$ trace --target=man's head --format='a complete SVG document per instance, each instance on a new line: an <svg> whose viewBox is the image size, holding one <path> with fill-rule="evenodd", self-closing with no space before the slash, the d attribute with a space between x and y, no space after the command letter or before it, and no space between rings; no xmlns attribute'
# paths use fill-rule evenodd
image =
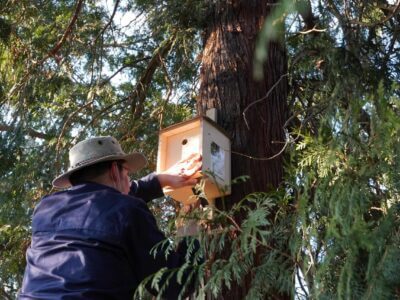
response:
<svg viewBox="0 0 400 300"><path fill-rule="evenodd" d="M146 159L142 154L138 153L125 154L122 150L120 145L114 137L94 137L80 142L70 149L69 156L70 168L63 174L57 177L53 182L53 186L57 188L64 188L84 182L90 181L102 183L110 185L116 188L122 192L129 190L129 180L128 173L136 172L146 165Z"/></svg>

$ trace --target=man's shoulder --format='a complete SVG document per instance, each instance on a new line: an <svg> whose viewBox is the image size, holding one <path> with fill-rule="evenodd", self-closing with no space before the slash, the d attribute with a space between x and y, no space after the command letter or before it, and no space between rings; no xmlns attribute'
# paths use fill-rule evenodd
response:
<svg viewBox="0 0 400 300"><path fill-rule="evenodd" d="M102 186L90 185L80 185L64 191L59 192L43 197L35 209L32 226L34 230L42 230L46 228L62 229L69 228L87 228L85 227L95 228L109 226L116 226L123 223L127 220L134 214L136 209L139 209L146 205L143 200L130 196L122 194L114 189Z"/></svg>
<svg viewBox="0 0 400 300"><path fill-rule="evenodd" d="M106 209L113 207L115 209L120 207L121 209L141 207L146 204L142 199L131 195L125 195L114 189L106 186L94 184L83 184L85 185L76 186L69 189L44 196L37 205L37 207L44 206L54 209L58 207L64 208L71 206L76 207L81 205L86 207L93 206L103 207Z"/></svg>

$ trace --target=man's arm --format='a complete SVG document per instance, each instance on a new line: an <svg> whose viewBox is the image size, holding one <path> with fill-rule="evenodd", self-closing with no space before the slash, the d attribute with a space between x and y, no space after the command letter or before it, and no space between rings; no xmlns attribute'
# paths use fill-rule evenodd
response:
<svg viewBox="0 0 400 300"><path fill-rule="evenodd" d="M164 172L159 174L152 173L139 180L133 181L132 180L129 195L143 199L146 203L156 198L164 196L162 188L166 187L179 188L185 186L195 185L197 181L195 178L191 178L195 173L201 169L202 164L201 159L201 155L197 154L193 154L187 158L180 161Z"/></svg>
<svg viewBox="0 0 400 300"><path fill-rule="evenodd" d="M146 203L152 200L163 196L162 186L161 186L160 182L156 173L152 173L138 180L135 180L131 182L130 190L129 195L144 200Z"/></svg>

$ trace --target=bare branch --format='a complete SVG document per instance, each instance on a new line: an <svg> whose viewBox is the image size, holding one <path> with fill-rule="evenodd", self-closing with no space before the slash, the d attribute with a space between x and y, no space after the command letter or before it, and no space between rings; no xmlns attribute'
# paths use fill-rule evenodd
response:
<svg viewBox="0 0 400 300"><path fill-rule="evenodd" d="M282 149L277 153L272 156L268 157L257 157L242 153L234 151L231 151L232 155L233 154L239 155L253 160L265 161L272 160L276 158L282 154L284 152L288 145L294 142L294 140L287 140L282 147Z"/></svg>
<svg viewBox="0 0 400 300"><path fill-rule="evenodd" d="M96 43L100 36L102 36L107 29L111 24L114 18L120 2L120 0L116 0L112 15L107 23L100 32L91 43L93 46Z"/></svg>
<svg viewBox="0 0 400 300"><path fill-rule="evenodd" d="M105 107L101 110L94 116L93 117L91 121L82 128L81 128L76 136L71 143L71 144L75 144L79 138L82 132L84 132L102 115L108 112L109 112L109 110L115 106L124 102L128 100L128 97L123 98L123 99L116 101Z"/></svg>
<svg viewBox="0 0 400 300"><path fill-rule="evenodd" d="M248 129L250 129L246 115L247 110L254 105L268 98L272 91L276 88L283 78L287 77L289 74L287 73L282 75L281 76L268 91L265 96L261 98L256 100L248 105L244 110L242 114L245 122Z"/></svg>
<svg viewBox="0 0 400 300"><path fill-rule="evenodd" d="M101 87L103 86L111 80L118 74L125 69L129 67L133 67L136 64L142 61L150 59L152 57L144 57L139 59L138 59L128 64L122 66L113 74L109 77L103 80L99 85Z"/></svg>
<svg viewBox="0 0 400 300"><path fill-rule="evenodd" d="M318 29L314 27L314 28L311 29L306 31L299 31L300 34L307 34L316 32L320 33L321 32L326 32L327 29Z"/></svg>
<svg viewBox="0 0 400 300"><path fill-rule="evenodd" d="M309 297L307 290L303 284L303 282L304 278L300 275L300 269L298 266L296 269L296 276L299 283L302 291L303 291L304 295L306 298L307 299L308 299L308 295Z"/></svg>
<svg viewBox="0 0 400 300"><path fill-rule="evenodd" d="M96 119L108 111L115 106L124 102L128 101L132 103L132 111L134 115L134 119L139 117L143 104L146 95L147 89L156 70L160 66L162 57L165 57L173 45L175 38L175 34L157 49L154 55L148 65L144 73L138 82L133 92L126 97L120 100L116 101L105 107L100 111L96 114L88 124L82 128L74 139L72 143L76 143L77 140L82 132L83 132L90 126L94 123Z"/></svg>

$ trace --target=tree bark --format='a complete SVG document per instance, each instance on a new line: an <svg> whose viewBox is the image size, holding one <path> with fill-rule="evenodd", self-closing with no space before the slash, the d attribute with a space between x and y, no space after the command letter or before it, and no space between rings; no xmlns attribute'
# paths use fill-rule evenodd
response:
<svg viewBox="0 0 400 300"><path fill-rule="evenodd" d="M234 186L231 201L237 201L250 192L267 190L278 187L282 180L283 173L282 156L269 160L264 159L274 156L283 148L285 139L284 126L287 116L287 77L283 76L287 73L287 60L284 48L278 43L270 43L268 51L269 56L264 68L264 78L257 82L253 77L253 62L256 37L269 11L269 5L264 1L231 0L218 2L214 9L206 30L204 50L202 60L200 93L198 101L198 110L200 114L204 114L208 108L217 108L218 114L218 123L229 133L232 143L232 178L243 175L248 175L252 178L247 185ZM262 101L256 101L266 96L270 90L269 96ZM247 127L243 113L247 107L246 113Z"/></svg>
<svg viewBox="0 0 400 300"><path fill-rule="evenodd" d="M283 149L285 138L284 125L287 118L287 60L284 46L277 42L271 42L268 46L268 58L264 66L264 79L257 81L253 78L253 62L257 35L270 11L273 6L273 2L257 0L227 0L215 2L211 10L204 36L204 48L202 59L200 94L197 102L199 114L204 115L207 109L216 108L218 112L218 123L229 133L232 144L232 178L248 174L251 178L246 183L232 186L232 195L224 201L227 208L240 200L249 193L275 189L282 183L283 175L283 165L282 154L273 159L267 159L277 154ZM244 299L250 278L246 278L241 286L237 286L223 294L225 299ZM289 299L289 295L274 295L272 298ZM220 205L217 200L216 206Z"/></svg>

